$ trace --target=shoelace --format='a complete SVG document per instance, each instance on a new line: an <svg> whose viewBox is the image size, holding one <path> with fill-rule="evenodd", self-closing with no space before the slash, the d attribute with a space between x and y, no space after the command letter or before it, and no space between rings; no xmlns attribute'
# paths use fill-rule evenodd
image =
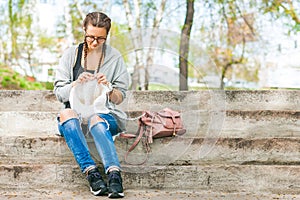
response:
<svg viewBox="0 0 300 200"><path fill-rule="evenodd" d="M97 178L101 178L101 174L98 172L94 172L96 173L92 173L91 176Z"/></svg>
<svg viewBox="0 0 300 200"><path fill-rule="evenodd" d="M116 181L121 182L121 179L119 175L115 173L111 173L110 176L110 180L118 180Z"/></svg>

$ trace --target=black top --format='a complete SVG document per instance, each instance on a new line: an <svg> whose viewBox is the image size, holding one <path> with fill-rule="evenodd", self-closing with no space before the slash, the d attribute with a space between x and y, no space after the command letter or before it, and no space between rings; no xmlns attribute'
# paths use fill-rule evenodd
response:
<svg viewBox="0 0 300 200"><path fill-rule="evenodd" d="M80 44L79 44L77 56L74 68L73 69L73 81L77 80L79 76L83 71L84 73L84 69L81 65L81 61L83 49L83 43L82 43ZM94 70L87 70L87 72L92 73L94 73Z"/></svg>

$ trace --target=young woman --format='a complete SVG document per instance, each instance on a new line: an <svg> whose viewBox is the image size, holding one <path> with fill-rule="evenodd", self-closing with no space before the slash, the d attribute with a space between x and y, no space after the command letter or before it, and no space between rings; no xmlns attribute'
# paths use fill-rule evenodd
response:
<svg viewBox="0 0 300 200"><path fill-rule="evenodd" d="M95 195L107 195L111 198L115 198L124 197L121 174L121 169L120 165L112 137L125 130L125 125L124 120L126 117L125 113L115 108L115 105L120 103L124 100L128 86L129 80L129 76L122 57L118 51L105 43L111 26L111 21L108 16L100 12L92 12L87 15L83 22L84 42L76 46L72 46L65 51L60 59L59 66L56 72L56 78L54 84L54 92L58 100L65 104L65 108L59 113L58 120L59 131L64 138L69 148L73 154L82 172L86 174L90 187L91 192ZM104 166L105 172L108 176L108 183L106 184L101 175L97 167L95 162L91 157L85 137L82 129L83 127L79 116L74 109L70 108L69 98L71 89L77 85L96 79L99 84L103 84L109 87L108 100L105 105L109 110L108 114L95 113L92 117L89 118L87 127L94 140L98 152Z"/></svg>

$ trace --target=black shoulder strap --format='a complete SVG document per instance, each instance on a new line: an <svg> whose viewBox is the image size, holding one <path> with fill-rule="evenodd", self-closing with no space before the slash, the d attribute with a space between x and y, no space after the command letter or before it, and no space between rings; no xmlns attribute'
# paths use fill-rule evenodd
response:
<svg viewBox="0 0 300 200"><path fill-rule="evenodd" d="M83 43L80 43L78 49L77 56L74 68L73 69L73 81L77 80L78 76L82 73L81 67L82 69L81 65L81 61L83 49Z"/></svg>
<svg viewBox="0 0 300 200"><path fill-rule="evenodd" d="M83 43L80 43L78 49L77 57L76 62L76 63L79 62L80 63L82 55L83 49Z"/></svg>

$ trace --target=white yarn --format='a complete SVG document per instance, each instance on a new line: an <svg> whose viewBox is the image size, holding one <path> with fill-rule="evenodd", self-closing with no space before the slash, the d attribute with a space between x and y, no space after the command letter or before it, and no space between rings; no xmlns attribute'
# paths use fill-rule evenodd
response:
<svg viewBox="0 0 300 200"><path fill-rule="evenodd" d="M106 103L108 99L107 93L109 90L107 86L102 84L98 84L96 79L82 84L78 84L71 89L70 95L69 99L72 110L73 109L79 114L80 114L83 120L84 121L85 121L94 114L97 113L102 113L106 114L109 113L109 109L106 107Z"/></svg>

